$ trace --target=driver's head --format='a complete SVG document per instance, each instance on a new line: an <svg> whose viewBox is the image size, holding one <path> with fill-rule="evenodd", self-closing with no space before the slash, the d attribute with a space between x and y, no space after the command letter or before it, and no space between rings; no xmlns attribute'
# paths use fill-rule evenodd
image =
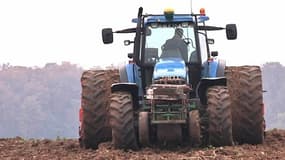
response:
<svg viewBox="0 0 285 160"><path fill-rule="evenodd" d="M175 36L177 36L181 38L182 38L183 34L183 29L181 28L176 28L175 31Z"/></svg>

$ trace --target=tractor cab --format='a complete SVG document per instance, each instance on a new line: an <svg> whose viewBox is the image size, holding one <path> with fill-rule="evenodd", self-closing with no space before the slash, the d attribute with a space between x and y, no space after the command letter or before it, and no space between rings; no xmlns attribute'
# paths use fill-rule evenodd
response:
<svg viewBox="0 0 285 160"><path fill-rule="evenodd" d="M164 15L153 15L145 18L145 22L144 29L146 33L147 33L143 39L145 47L145 54L144 52L145 57L148 57L148 48L152 48L156 49L158 57L162 58L178 58L182 59L186 63L190 63L190 55L196 51L196 39L195 26L195 21L192 15L175 15L173 10L169 10L164 11ZM191 61L198 63L198 57L193 55ZM209 18L205 17L202 21L206 21ZM149 61L145 61L146 63Z"/></svg>
<svg viewBox="0 0 285 160"><path fill-rule="evenodd" d="M142 66L153 66L146 69L153 73L152 76L152 81L149 77L146 85L153 83L169 83L173 84L175 82L178 84L192 84L189 78L189 65L194 66L197 68L201 68L201 57L199 45L199 41L198 34L195 28L196 24L195 22L196 20L194 16L185 14L174 14L174 10L170 9L166 9L163 15L152 15L145 18L144 28L145 36L142 37L142 41L144 46L142 46L142 55L143 61ZM205 21L209 18L205 17L195 17L201 21ZM208 53L204 53L202 58L206 59ZM204 40L204 47L206 44Z"/></svg>

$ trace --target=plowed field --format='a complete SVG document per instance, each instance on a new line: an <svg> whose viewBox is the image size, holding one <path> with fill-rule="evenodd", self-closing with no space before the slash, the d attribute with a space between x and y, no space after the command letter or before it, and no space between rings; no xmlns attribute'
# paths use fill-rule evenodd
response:
<svg viewBox="0 0 285 160"><path fill-rule="evenodd" d="M113 149L111 142L101 143L98 150L84 149L80 149L77 139L70 139L50 140L44 139L40 140L34 139L23 139L19 137L13 138L4 138L0 139L0 160L28 160L32 159L39 160L77 160L82 159L109 160L114 159L125 160L129 159L136 160L146 160L150 159L161 160L167 159L194 160L207 159L222 160L239 159L243 160L258 159L262 160L267 159L285 159L285 130L274 129L266 132L266 139L264 144L260 145L250 145L246 144L237 146L212 148L214 147L202 148L196 148L178 147L173 149L145 148L138 151L126 151Z"/></svg>

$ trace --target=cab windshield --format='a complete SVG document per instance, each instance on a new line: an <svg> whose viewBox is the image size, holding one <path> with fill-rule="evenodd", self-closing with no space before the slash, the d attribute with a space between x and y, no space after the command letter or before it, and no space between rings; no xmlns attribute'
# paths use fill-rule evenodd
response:
<svg viewBox="0 0 285 160"><path fill-rule="evenodd" d="M182 23L152 23L146 26L145 32L146 36L145 47L145 54L147 58L149 53L150 54L157 55L160 59L163 58L179 58L185 61L186 63L190 61L191 57L192 54L192 59L197 59L197 56L193 58L193 55L196 51L195 37L193 25L189 22L184 22Z"/></svg>

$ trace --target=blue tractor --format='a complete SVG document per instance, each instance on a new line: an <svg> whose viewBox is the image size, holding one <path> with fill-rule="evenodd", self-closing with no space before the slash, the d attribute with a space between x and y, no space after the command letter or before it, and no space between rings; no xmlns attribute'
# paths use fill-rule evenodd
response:
<svg viewBox="0 0 285 160"><path fill-rule="evenodd" d="M205 10L201 9L199 14L175 14L172 9L166 9L163 14L144 14L141 6L138 11L138 16L131 21L135 23L137 27L114 31L110 28L102 29L103 44L113 43L113 33L135 33L135 40L124 40L125 45L134 44L133 53L128 54L129 64L122 66L118 70L98 71L85 71L82 76L82 94L80 136L80 145L89 148L97 148L99 143L112 139L115 148L124 149L137 149L144 146L176 144L189 144L193 146L208 145L218 146L233 145L235 139L245 143L254 136L239 139L242 135L240 127L243 122L233 123L233 104L238 102L237 97L233 98L229 95L236 92L227 88L227 76L232 87L238 90L237 82L232 75L238 75L238 69L225 66L225 61L219 60L217 52L210 52L209 45L214 43L213 39L208 38L207 31L226 30L227 39L232 40L237 38L236 24L229 24L224 27L209 26L204 23L210 18L205 15ZM257 140L258 144L264 140ZM232 132L237 130L237 134Z"/></svg>

